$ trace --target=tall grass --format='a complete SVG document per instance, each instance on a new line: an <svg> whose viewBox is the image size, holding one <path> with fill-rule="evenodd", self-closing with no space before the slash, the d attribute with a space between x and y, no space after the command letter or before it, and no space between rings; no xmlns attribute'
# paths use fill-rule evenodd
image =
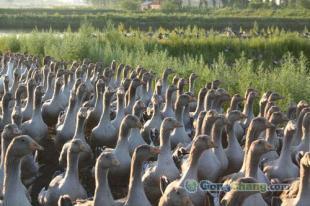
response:
<svg viewBox="0 0 310 206"><path fill-rule="evenodd" d="M223 87L228 89L229 93L237 93L244 94L245 90L250 86L255 88L262 92L268 90L275 90L287 97L280 104L284 109L290 102L304 99L310 102L310 74L309 57L302 53L293 55L293 53L286 53L281 60L279 64L272 66L257 62L248 58L246 52L240 52L240 57L233 60L228 61L224 52L219 52L216 50L211 50L207 53L217 57L206 62L203 50L199 50L200 55L193 56L189 54L179 55L172 54L168 49L160 44L148 43L141 37L132 38L124 37L123 33L111 26L106 27L104 31L99 31L88 25L83 25L78 32L73 32L69 29L63 33L59 33L51 31L45 32L33 31L31 34L13 35L4 36L0 37L0 51L17 51L29 53L40 56L49 55L69 62L73 60L81 60L86 57L94 61L102 61L107 65L113 60L134 66L141 65L156 72L159 76L165 67L173 67L182 75L187 75L191 72L195 72L199 75L199 79L197 83L197 88L214 79L220 79L224 81ZM266 50L270 49L267 44L261 47L267 47ZM275 39L271 41L275 41L274 45L278 44ZM254 48L256 43L252 43ZM190 53L195 50L189 50ZM244 44L241 40L239 43Z"/></svg>
<svg viewBox="0 0 310 206"><path fill-rule="evenodd" d="M149 26L157 29L161 27L173 29L175 27L186 27L189 25L195 25L202 28L212 28L221 30L228 26L237 29L241 28L250 29L255 21L263 28L274 26L296 31L301 31L306 27L310 27L310 9L261 9L257 10L253 9L235 9L229 8L206 10L188 10L176 12L172 11L162 12L164 11L148 11L144 12L138 11L135 12L123 10L116 10L94 9L90 8L82 9L59 8L61 9L0 9L0 29L32 29L36 27L40 29L49 29L49 27L60 30L65 30L69 24L74 29L78 29L81 23L86 19L98 28L104 28L108 20L113 22L115 25L122 23L128 28L130 27L143 30L147 30Z"/></svg>

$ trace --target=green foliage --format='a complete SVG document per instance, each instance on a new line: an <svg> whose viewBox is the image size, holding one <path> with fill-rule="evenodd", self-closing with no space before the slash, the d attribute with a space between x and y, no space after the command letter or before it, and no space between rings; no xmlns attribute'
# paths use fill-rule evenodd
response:
<svg viewBox="0 0 310 206"><path fill-rule="evenodd" d="M301 7L308 9L310 9L310 0L299 0L299 3Z"/></svg>
<svg viewBox="0 0 310 206"><path fill-rule="evenodd" d="M122 0L121 3L122 8L125 9L135 11L135 10L139 10L140 6L140 5L142 2L138 0Z"/></svg>
<svg viewBox="0 0 310 206"><path fill-rule="evenodd" d="M268 38L256 37L245 39L223 37L211 32L209 38L195 38L189 36L195 33L203 34L207 32L196 27L184 29L185 37L180 38L177 34L173 34L167 39L150 38L144 32L131 30L132 37L126 37L124 28L120 25L117 30L109 21L104 30L100 31L88 24L82 25L78 32L67 31L62 34L51 30L47 32L34 31L30 34L0 36L0 52L9 51L20 51L35 54L40 56L49 55L66 61L81 60L87 57L94 61L103 61L107 66L114 59L118 62L135 66L139 64L160 74L166 66L174 68L182 75L187 75L191 72L196 72L200 78L196 85L200 87L208 81L216 79L224 80L224 86L231 94L236 93L244 94L246 87L251 86L262 92L267 90L273 90L287 96L280 104L284 109L292 101L296 102L302 99L310 101L310 67L309 63L310 49L309 40L301 38L297 33L284 32L273 28L268 29L275 34ZM254 59L255 52L263 52L262 59ZM162 29L154 32L156 36L160 32L166 32ZM278 65L269 61L274 59L278 60ZM231 52L224 52L227 45Z"/></svg>
<svg viewBox="0 0 310 206"><path fill-rule="evenodd" d="M97 28L104 28L108 19L116 25L123 23L126 28L133 28L142 30L146 30L150 27L157 29L160 27L171 29L178 27L197 26L201 28L213 28L216 30L222 30L229 26L236 30L242 27L245 29L250 29L255 21L259 24L261 28L267 28L272 26L276 26L295 31L302 31L305 27L310 27L310 10L298 8L290 9L239 9L235 8L207 9L202 9L184 8L177 10L172 9L172 2L177 0L166 0L163 4L164 11L147 11L143 12L139 11L115 10L95 9L90 8L86 9L0 9L0 29L25 29L32 30L35 26L39 29L47 29L51 28L63 31L70 25L73 30L77 30L82 22L86 19L90 22ZM124 2L134 2L132 9L136 10L141 1L137 0L121 1ZM166 8L165 2L169 3Z"/></svg>

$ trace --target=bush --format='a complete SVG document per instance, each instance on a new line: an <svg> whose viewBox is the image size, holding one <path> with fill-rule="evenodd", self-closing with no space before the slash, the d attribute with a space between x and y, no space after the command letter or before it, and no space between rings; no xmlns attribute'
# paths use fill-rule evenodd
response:
<svg viewBox="0 0 310 206"><path fill-rule="evenodd" d="M299 3L301 7L308 9L310 9L310 0L299 0Z"/></svg>
<svg viewBox="0 0 310 206"><path fill-rule="evenodd" d="M140 4L142 3L138 0L122 0L121 4L122 8L130 10L139 10L140 8Z"/></svg>

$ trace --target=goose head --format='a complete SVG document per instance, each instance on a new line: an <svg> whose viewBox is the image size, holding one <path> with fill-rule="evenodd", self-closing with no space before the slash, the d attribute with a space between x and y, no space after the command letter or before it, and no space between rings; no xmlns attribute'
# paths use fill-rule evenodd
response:
<svg viewBox="0 0 310 206"><path fill-rule="evenodd" d="M297 117L301 111L305 108L310 106L305 100L302 100L298 102L297 107Z"/></svg>
<svg viewBox="0 0 310 206"><path fill-rule="evenodd" d="M162 197L159 203L159 206L194 206L192 202L188 193L184 187L176 186L169 191L163 199Z"/></svg>
<svg viewBox="0 0 310 206"><path fill-rule="evenodd" d="M129 129L130 128L137 128L141 129L143 126L139 119L134 115L133 115L127 114L129 115L126 115L124 119L122 121L121 125L123 125Z"/></svg>
<svg viewBox="0 0 310 206"><path fill-rule="evenodd" d="M133 87L136 88L139 86L143 84L143 82L137 78L135 78L133 79L132 80L130 85Z"/></svg>
<svg viewBox="0 0 310 206"><path fill-rule="evenodd" d="M212 81L211 86L211 88L216 89L214 90L218 89L219 85L223 82L222 81L217 79L217 80Z"/></svg>
<svg viewBox="0 0 310 206"><path fill-rule="evenodd" d="M184 87L187 83L187 81L185 79L181 78L180 78L178 82L177 87L180 89Z"/></svg>
<svg viewBox="0 0 310 206"><path fill-rule="evenodd" d="M13 139L8 148L8 151L17 151L15 152L14 152L14 156L18 157L22 157L31 153L37 150L43 150L43 147L41 146L34 140L29 136L27 135L19 135L21 136L17 136Z"/></svg>
<svg viewBox="0 0 310 206"><path fill-rule="evenodd" d="M183 107L189 104L192 98L190 95L186 94L181 94L183 95L178 96L176 103L176 105L179 105Z"/></svg>
<svg viewBox="0 0 310 206"><path fill-rule="evenodd" d="M4 129L1 135L3 139L9 142L11 142L12 139L17 136L21 135L21 129L20 131L16 124L7 124L4 128Z"/></svg>
<svg viewBox="0 0 310 206"><path fill-rule="evenodd" d="M160 130L171 131L173 131L175 128L182 127L182 123L181 123L175 119L170 117L168 117L164 119L161 125L161 126Z"/></svg>
<svg viewBox="0 0 310 206"><path fill-rule="evenodd" d="M267 141L261 139L253 141L250 147L250 151L252 151L256 156L260 156L268 152L272 151L276 150L275 149L271 143L270 145Z"/></svg>
<svg viewBox="0 0 310 206"><path fill-rule="evenodd" d="M272 113L276 112L280 112L281 111L279 107L277 106L271 106L268 110L266 115L266 119L268 119L269 120L272 114Z"/></svg>
<svg viewBox="0 0 310 206"><path fill-rule="evenodd" d="M137 101L136 101L132 109L132 113L139 118L141 118L143 113L146 109L146 107L144 103L142 102L144 101L139 100Z"/></svg>
<svg viewBox="0 0 310 206"><path fill-rule="evenodd" d="M131 81L130 79L126 78L122 80L121 84L125 91L129 88Z"/></svg>
<svg viewBox="0 0 310 206"><path fill-rule="evenodd" d="M285 114L283 112L277 111L278 112L273 112L270 117L269 119L269 123L270 122L275 125L278 125L286 122L289 121L289 120Z"/></svg>
<svg viewBox="0 0 310 206"><path fill-rule="evenodd" d="M211 137L208 135L206 135L202 134L204 135L199 135L194 138L193 143L191 150L192 151L198 150L201 151L212 148L216 148L217 147L215 143L213 142Z"/></svg>
<svg viewBox="0 0 310 206"><path fill-rule="evenodd" d="M280 100L285 98L279 94L275 92L272 92L268 98L268 101L275 101Z"/></svg>
<svg viewBox="0 0 310 206"><path fill-rule="evenodd" d="M160 149L159 148L148 145L140 145L135 149L133 154L132 159L137 159L141 161L145 161L151 158L155 157L160 153Z"/></svg>
<svg viewBox="0 0 310 206"><path fill-rule="evenodd" d="M276 126L265 119L267 118L261 117L257 117L255 118L254 118L251 122L249 126L249 128L252 128L255 132L259 133L263 131L268 128L273 128Z"/></svg>
<svg viewBox="0 0 310 206"><path fill-rule="evenodd" d="M238 110L234 110L230 111L226 116L228 121L228 123L232 125L235 122L246 118L247 116L240 111Z"/></svg>
<svg viewBox="0 0 310 206"><path fill-rule="evenodd" d="M117 158L113 151L115 150L109 148L105 148L102 153L101 153L97 159L97 163L96 168L99 169L106 169L119 166L120 162Z"/></svg>
<svg viewBox="0 0 310 206"><path fill-rule="evenodd" d="M236 94L232 96L234 97L231 98L231 102L237 105L238 105L243 102L244 98L244 96L243 98L240 94Z"/></svg>
<svg viewBox="0 0 310 206"><path fill-rule="evenodd" d="M87 107L81 107L79 110L78 114L77 114L79 119L84 119L82 120L86 119L88 110Z"/></svg>
<svg viewBox="0 0 310 206"><path fill-rule="evenodd" d="M164 74L168 76L169 75L175 73L175 71L171 68L167 68L164 70Z"/></svg>
<svg viewBox="0 0 310 206"><path fill-rule="evenodd" d="M78 154L82 152L91 153L92 153L92 152L90 148L87 144L87 143L79 139L72 139L70 143L69 150L70 152Z"/></svg>

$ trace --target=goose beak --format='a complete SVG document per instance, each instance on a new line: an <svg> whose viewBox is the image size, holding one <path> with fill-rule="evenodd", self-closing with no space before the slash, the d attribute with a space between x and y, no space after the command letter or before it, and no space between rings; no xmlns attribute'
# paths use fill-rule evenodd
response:
<svg viewBox="0 0 310 206"><path fill-rule="evenodd" d="M265 147L270 151L276 150L275 149L272 144L267 143L266 142Z"/></svg>
<svg viewBox="0 0 310 206"><path fill-rule="evenodd" d="M267 128L271 128L275 127L275 125L267 121L265 125L266 125Z"/></svg>
<svg viewBox="0 0 310 206"><path fill-rule="evenodd" d="M157 147L151 147L150 152L155 155L159 154L160 153L160 149Z"/></svg>
<svg viewBox="0 0 310 206"><path fill-rule="evenodd" d="M174 126L175 128L179 128L183 126L180 122L175 122Z"/></svg>
<svg viewBox="0 0 310 206"><path fill-rule="evenodd" d="M212 141L210 141L208 145L209 148L217 148L217 145Z"/></svg>
<svg viewBox="0 0 310 206"><path fill-rule="evenodd" d="M112 162L113 166L119 166L120 165L120 161L116 159L113 159Z"/></svg>
<svg viewBox="0 0 310 206"><path fill-rule="evenodd" d="M30 148L32 151L39 150L43 151L44 149L44 148L35 142L31 142L33 143L30 143Z"/></svg>
<svg viewBox="0 0 310 206"><path fill-rule="evenodd" d="M241 114L241 119L246 119L247 117L248 116L242 113Z"/></svg>
<svg viewBox="0 0 310 206"><path fill-rule="evenodd" d="M141 129L143 128L143 124L140 122L138 122L137 125L138 128Z"/></svg>

